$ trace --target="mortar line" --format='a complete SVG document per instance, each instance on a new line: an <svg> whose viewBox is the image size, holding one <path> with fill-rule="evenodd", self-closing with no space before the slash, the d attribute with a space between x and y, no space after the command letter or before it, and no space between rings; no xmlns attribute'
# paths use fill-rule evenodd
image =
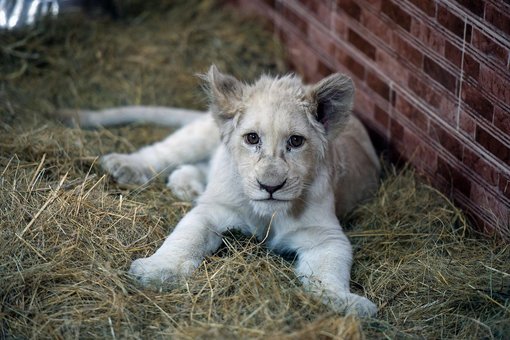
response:
<svg viewBox="0 0 510 340"><path fill-rule="evenodd" d="M464 25L463 40L462 47L460 71L459 80L459 87L457 101L456 125L457 132L458 131L460 130L459 124L460 126L460 114L462 99L461 94L462 96L462 87L464 75L464 60L465 54L466 40L467 30L468 18L466 15L464 18Z"/></svg>

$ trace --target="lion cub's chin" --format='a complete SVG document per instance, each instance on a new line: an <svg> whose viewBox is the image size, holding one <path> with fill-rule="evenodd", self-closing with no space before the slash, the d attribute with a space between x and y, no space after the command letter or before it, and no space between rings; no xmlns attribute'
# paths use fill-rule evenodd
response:
<svg viewBox="0 0 510 340"><path fill-rule="evenodd" d="M292 201L276 200L271 200L250 200L250 204L256 214L262 217L269 217L277 213L285 213L291 209L292 205Z"/></svg>

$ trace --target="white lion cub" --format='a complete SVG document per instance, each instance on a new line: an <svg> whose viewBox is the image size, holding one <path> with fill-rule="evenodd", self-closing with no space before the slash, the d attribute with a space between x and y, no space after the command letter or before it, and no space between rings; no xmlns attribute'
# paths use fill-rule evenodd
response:
<svg viewBox="0 0 510 340"><path fill-rule="evenodd" d="M179 198L196 200L196 205L178 224L162 245L152 256L135 260L129 271L143 285L162 285L190 275L205 258L220 247L222 233L234 228L263 240L268 248L278 253L291 251L296 253L295 270L306 289L337 311L371 317L377 310L376 305L366 298L350 292L349 287L352 252L350 242L343 232L337 216L349 211L360 201L370 196L377 188L380 165L367 133L359 120L350 115L354 92L353 82L346 75L334 74L311 86L306 86L295 76L272 77L264 76L252 84L245 84L231 76L222 74L213 65L204 77L210 101L210 115L180 109L149 107L127 107L94 112L80 111L77 116L82 126L107 125L136 120L186 125L165 140L130 154L112 154L102 157L102 166L120 183L146 183L157 173L170 172L168 184Z"/></svg>

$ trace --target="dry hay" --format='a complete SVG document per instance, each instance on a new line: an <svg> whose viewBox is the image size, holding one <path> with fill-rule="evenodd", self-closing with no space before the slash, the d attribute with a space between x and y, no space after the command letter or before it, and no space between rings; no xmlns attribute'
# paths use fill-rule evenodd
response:
<svg viewBox="0 0 510 340"><path fill-rule="evenodd" d="M278 47L257 24L216 8L213 2L182 1L133 16L127 7L128 16L118 22L67 19L37 31L0 37L1 54L0 115L0 337L13 338L208 338L212 337L299 338L423 337L428 338L503 338L510 333L510 248L474 234L462 214L446 199L407 169L397 171L388 166L377 197L346 218L347 230L355 249L352 288L376 301L381 308L377 319L361 320L337 315L304 294L289 262L271 254L253 240L227 235L222 250L207 259L191 279L167 293L142 290L124 273L133 259L151 254L190 206L174 199L161 181L146 187L120 189L95 166L96 156L110 151L127 151L165 136L169 129L138 126L88 132L61 126L50 117L56 107L100 107L123 104L153 104L203 107L198 84L192 73L205 70L211 61L240 76L251 78L263 70L274 72L285 71Z"/></svg>

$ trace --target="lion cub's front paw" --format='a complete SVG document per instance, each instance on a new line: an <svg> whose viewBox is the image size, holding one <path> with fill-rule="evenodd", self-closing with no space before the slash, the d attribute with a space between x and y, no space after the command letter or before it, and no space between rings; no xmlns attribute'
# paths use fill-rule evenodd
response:
<svg viewBox="0 0 510 340"><path fill-rule="evenodd" d="M344 293L337 296L332 296L326 297L324 302L332 307L335 311L346 314L353 314L362 317L373 317L377 312L378 308L373 302L366 298L352 293Z"/></svg>
<svg viewBox="0 0 510 340"><path fill-rule="evenodd" d="M348 302L346 310L346 314L355 314L362 317L372 317L376 315L378 309L375 303L364 297L354 294L349 294L353 297L348 298Z"/></svg>
<svg viewBox="0 0 510 340"><path fill-rule="evenodd" d="M142 185L148 183L151 178L151 170L146 167L135 155L112 153L101 157L100 162L101 167L113 177L118 184L131 184Z"/></svg>
<svg viewBox="0 0 510 340"><path fill-rule="evenodd" d="M185 277L189 276L197 266L193 261L177 261L173 258L152 256L151 257L136 259L131 265L129 272L141 285L148 287L157 288L169 286Z"/></svg>
<svg viewBox="0 0 510 340"><path fill-rule="evenodd" d="M171 189L174 196L181 200L190 202L195 200L203 193L205 189L204 176L197 167L190 165L183 165L171 173L168 179L167 187Z"/></svg>

